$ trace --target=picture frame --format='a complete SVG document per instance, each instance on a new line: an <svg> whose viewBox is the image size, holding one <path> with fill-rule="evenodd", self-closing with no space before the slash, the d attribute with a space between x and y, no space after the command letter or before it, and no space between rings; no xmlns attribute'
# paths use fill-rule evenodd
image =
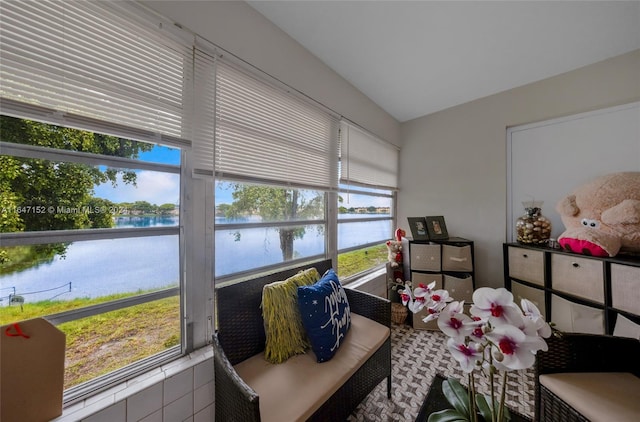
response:
<svg viewBox="0 0 640 422"><path fill-rule="evenodd" d="M443 216L427 216L425 218L428 235L431 240L445 240L449 238L448 232L446 226L445 221Z"/></svg>
<svg viewBox="0 0 640 422"><path fill-rule="evenodd" d="M424 217L407 217L410 228L412 234L413 240L429 240L429 237L426 224L426 221Z"/></svg>

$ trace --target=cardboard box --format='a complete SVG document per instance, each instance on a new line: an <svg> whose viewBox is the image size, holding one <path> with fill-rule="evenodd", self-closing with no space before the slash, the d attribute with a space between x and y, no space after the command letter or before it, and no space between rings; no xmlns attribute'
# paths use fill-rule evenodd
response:
<svg viewBox="0 0 640 422"><path fill-rule="evenodd" d="M50 420L62 414L64 380L65 334L43 318L37 318L0 327L0 421L40 422Z"/></svg>

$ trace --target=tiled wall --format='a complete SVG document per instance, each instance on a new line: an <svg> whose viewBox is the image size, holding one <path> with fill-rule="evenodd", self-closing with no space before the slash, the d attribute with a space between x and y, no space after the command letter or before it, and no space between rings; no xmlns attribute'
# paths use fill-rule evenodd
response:
<svg viewBox="0 0 640 422"><path fill-rule="evenodd" d="M58 422L69 422L73 421L92 422L201 422L214 420L214 386L213 353L211 347L205 347L194 352L189 355L104 392L64 409L63 415L53 421Z"/></svg>

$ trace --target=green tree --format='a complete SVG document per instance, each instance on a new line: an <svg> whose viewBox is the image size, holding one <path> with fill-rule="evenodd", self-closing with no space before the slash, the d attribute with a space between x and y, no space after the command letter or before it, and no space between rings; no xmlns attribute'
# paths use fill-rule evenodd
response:
<svg viewBox="0 0 640 422"><path fill-rule="evenodd" d="M113 186L117 185L118 175L126 183L136 184L136 172L109 168L100 168L78 163L56 162L48 160L2 155L0 161L0 232L76 229L99 227L112 227L111 202L92 197L94 185L110 182ZM120 157L136 158L140 152L151 150L152 145L101 134L0 115L1 140L5 142ZM57 254L64 255L66 244L50 244L12 249L0 248L0 258L3 262L3 271L7 268L25 268L27 260L35 263L51 259ZM96 207L104 207L105 212L94 212Z"/></svg>
<svg viewBox="0 0 640 422"><path fill-rule="evenodd" d="M273 222L278 221L294 221L300 219L314 219L322 212L324 204L324 196L322 192L313 191L309 197L294 189L290 189L231 183L233 203L225 209L225 216L230 217L235 217L251 215L260 215L263 221ZM295 239L302 238L306 231L304 227L279 227L278 232L283 260L291 260L294 255L293 243ZM235 239L239 239L238 233Z"/></svg>
<svg viewBox="0 0 640 422"><path fill-rule="evenodd" d="M155 214L156 210L157 210L157 206L146 201L137 201L132 204L132 209L136 211L139 214Z"/></svg>
<svg viewBox="0 0 640 422"><path fill-rule="evenodd" d="M161 205L157 208L160 215L161 215L165 216L170 215L174 212L175 208L175 205L170 203L166 203Z"/></svg>

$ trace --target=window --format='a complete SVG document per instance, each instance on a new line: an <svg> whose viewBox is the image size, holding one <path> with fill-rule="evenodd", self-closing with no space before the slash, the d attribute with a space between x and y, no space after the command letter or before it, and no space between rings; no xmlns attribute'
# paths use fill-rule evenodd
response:
<svg viewBox="0 0 640 422"><path fill-rule="evenodd" d="M231 182L218 182L216 188L215 247L215 276L220 282L226 276L284 264L288 264L292 261L317 257L324 257L326 253L326 240L325 194L320 191L301 189L284 188L272 185Z"/></svg>
<svg viewBox="0 0 640 422"><path fill-rule="evenodd" d="M340 188L337 207L338 211L337 223L338 227L338 272L341 277L351 276L381 265L387 261L387 251L385 242L393 236L395 220L395 191L397 187L398 162L399 156L397 148L346 122L342 122L340 130Z"/></svg>
<svg viewBox="0 0 640 422"><path fill-rule="evenodd" d="M192 329L193 335L187 338L185 321L206 321L212 312L208 302L212 295L206 281L186 270L185 250L197 231L206 232L206 225L197 228L181 211L187 202L190 209L204 207L204 199L184 201L184 191L191 189L192 179L186 176L192 145L205 124L192 110L203 99L194 94L193 81L204 74L194 53L194 37L176 29L172 23L148 12L137 2L0 2L3 23L0 56L0 89L2 129L0 165L0 261L0 317L4 324L42 315L68 334L65 385L66 404L167 361L210 341L205 329Z"/></svg>
<svg viewBox="0 0 640 422"><path fill-rule="evenodd" d="M37 317L45 317L66 334L65 389L79 388L80 384L116 370L125 371L128 365L159 354L180 355L182 339L180 317L180 255L179 226L181 153L179 149L7 116L0 116L3 137L0 174L2 212L0 222L4 236L0 250L0 325Z"/></svg>
<svg viewBox="0 0 640 422"><path fill-rule="evenodd" d="M387 249L384 242L390 238L394 230L393 226L395 221L392 211L394 207L394 196L392 191L354 187L342 188L339 193L337 206L338 212L338 228L337 232L338 240L338 272L340 277L348 277L376 267L387 261Z"/></svg>

